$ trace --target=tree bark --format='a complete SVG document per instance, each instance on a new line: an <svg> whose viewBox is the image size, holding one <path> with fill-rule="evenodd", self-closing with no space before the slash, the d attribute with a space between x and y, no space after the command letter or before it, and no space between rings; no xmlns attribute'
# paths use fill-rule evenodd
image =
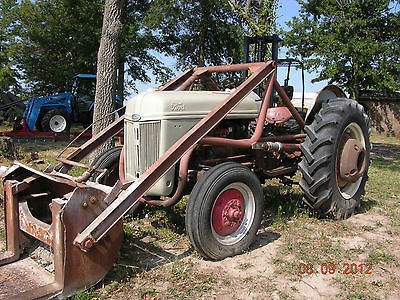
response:
<svg viewBox="0 0 400 300"><path fill-rule="evenodd" d="M124 79L125 71L125 60L126 54L124 50L123 49L119 49L118 57L117 74L117 88L116 90L118 95L122 101L124 101L125 93L124 85L125 81ZM121 17L120 19L123 27L122 27L120 35L124 36L126 35L127 13L127 1L123 0L122 7ZM120 37L120 39L120 44L122 41Z"/></svg>
<svg viewBox="0 0 400 300"><path fill-rule="evenodd" d="M125 0L106 0L103 21L102 34L98 53L97 70L97 80L95 100L93 121L94 119L93 134L97 133L110 124L114 119L114 115L110 113L114 110L114 104L116 96L118 57L118 52L122 30L122 23L121 18ZM93 157L102 152L114 146L111 140L98 148L93 155Z"/></svg>
<svg viewBox="0 0 400 300"><path fill-rule="evenodd" d="M124 69L125 63L125 59L124 55L120 54L118 58L117 77L117 86L116 91L121 100L124 101L125 94L124 93L124 77L125 71L124 73L125 67Z"/></svg>

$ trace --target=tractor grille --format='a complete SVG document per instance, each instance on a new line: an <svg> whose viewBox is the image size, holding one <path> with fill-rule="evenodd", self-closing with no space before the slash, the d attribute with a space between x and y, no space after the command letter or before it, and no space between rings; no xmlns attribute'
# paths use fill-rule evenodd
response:
<svg viewBox="0 0 400 300"><path fill-rule="evenodd" d="M125 139L127 147L126 148L126 174L133 179L137 178L155 162L159 158L160 138L161 121L149 122L142 122L144 123L136 122L126 121L126 126Z"/></svg>

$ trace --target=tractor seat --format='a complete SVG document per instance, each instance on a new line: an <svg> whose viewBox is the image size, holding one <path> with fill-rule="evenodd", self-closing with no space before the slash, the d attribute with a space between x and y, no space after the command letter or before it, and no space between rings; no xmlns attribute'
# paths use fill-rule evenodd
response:
<svg viewBox="0 0 400 300"><path fill-rule="evenodd" d="M283 123L290 119L292 116L292 115L287 107L272 107L267 109L266 122L270 123L271 124L278 124Z"/></svg>

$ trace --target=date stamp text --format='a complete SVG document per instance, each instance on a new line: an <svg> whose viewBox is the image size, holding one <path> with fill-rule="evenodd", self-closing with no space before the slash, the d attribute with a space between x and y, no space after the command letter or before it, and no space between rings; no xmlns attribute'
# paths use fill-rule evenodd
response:
<svg viewBox="0 0 400 300"><path fill-rule="evenodd" d="M360 274L373 275L373 268L372 264L366 263L348 263L338 264L328 263L324 263L317 265L302 263L300 263L297 268L298 274L302 275L309 274L307 275L316 274L330 275L337 274L343 274L347 275L354 274Z"/></svg>

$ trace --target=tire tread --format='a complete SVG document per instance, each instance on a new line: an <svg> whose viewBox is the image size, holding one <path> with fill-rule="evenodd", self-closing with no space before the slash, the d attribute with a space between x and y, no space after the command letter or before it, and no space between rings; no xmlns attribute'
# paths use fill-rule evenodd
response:
<svg viewBox="0 0 400 300"><path fill-rule="evenodd" d="M337 219L342 219L347 217L354 213L355 207L359 205L360 197L365 192L364 188L367 175L368 165L363 180L355 196L349 201L342 201L335 191L335 186L337 188L335 171L336 155L337 140L341 135L340 128L345 128L347 123L354 119L362 129L364 133L369 155L369 142L370 124L362 106L353 100L344 98L338 98L329 100L323 103L321 108L316 114L313 122L304 128L308 138L299 146L303 154L303 158L298 167L302 174L302 178L299 183L304 193L304 201L307 205L311 206L316 214L321 217L331 217Z"/></svg>

